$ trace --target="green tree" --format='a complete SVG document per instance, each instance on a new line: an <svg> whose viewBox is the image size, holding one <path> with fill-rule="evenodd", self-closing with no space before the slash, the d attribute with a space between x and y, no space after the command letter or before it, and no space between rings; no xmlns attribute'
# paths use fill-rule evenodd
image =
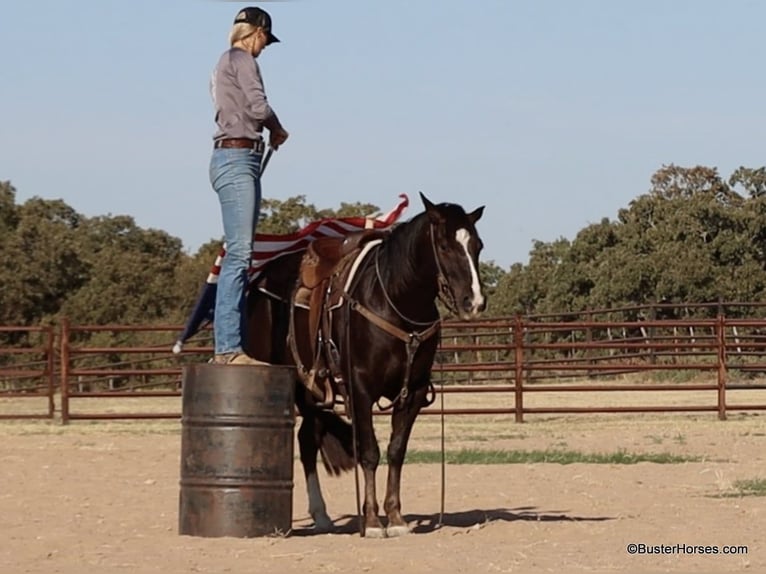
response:
<svg viewBox="0 0 766 574"><path fill-rule="evenodd" d="M596 302L593 291L601 280L610 252L618 242L615 225L605 218L600 223L587 226L579 232L563 256L552 277L550 289L546 296L546 305L548 309L578 311L593 307Z"/></svg>
<svg viewBox="0 0 766 574"><path fill-rule="evenodd" d="M77 318L77 322L98 324L119 323L149 323L163 320L177 304L179 294L176 281L176 270L184 259L181 241L163 231L138 227L132 217L126 216L92 218L86 222L78 239L78 246L89 267L88 281L72 293L62 308L62 313Z"/></svg>
<svg viewBox="0 0 766 574"><path fill-rule="evenodd" d="M0 282L4 286L0 291L0 321L7 324L28 325L50 318L59 312L62 303L69 294L82 286L88 279L88 266L77 243L76 234L83 218L61 200L47 200L32 198L15 210L15 224L12 232L2 234L0 253Z"/></svg>
<svg viewBox="0 0 766 574"><path fill-rule="evenodd" d="M17 208L15 203L16 189L8 182L0 181L0 241L4 235L14 231L18 223L18 217Z"/></svg>
<svg viewBox="0 0 766 574"><path fill-rule="evenodd" d="M493 306L497 314L506 315L544 313L548 308L546 301L554 275L564 259L570 247L570 243L567 239L561 238L553 242L548 243L536 240L530 254L529 262L526 266L519 263L512 265L508 272L499 277L493 298Z"/></svg>
<svg viewBox="0 0 766 574"><path fill-rule="evenodd" d="M262 202L262 213L257 229L258 233L279 234L287 234L295 232L312 222L321 218L335 217L372 216L380 212L380 208L372 204L360 203L342 203L338 209L318 209L312 204L306 203L306 195L298 195L285 200L269 199L265 198Z"/></svg>
<svg viewBox="0 0 766 574"><path fill-rule="evenodd" d="M762 167L754 169L741 166L733 172L729 179L729 184L732 188L737 185L740 184L751 198L757 198L766 194L766 167Z"/></svg>

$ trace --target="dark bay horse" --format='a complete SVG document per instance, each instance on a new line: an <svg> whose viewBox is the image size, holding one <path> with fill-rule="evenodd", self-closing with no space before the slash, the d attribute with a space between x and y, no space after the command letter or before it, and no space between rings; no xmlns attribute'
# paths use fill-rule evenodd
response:
<svg viewBox="0 0 766 574"><path fill-rule="evenodd" d="M483 212L483 206L468 214L459 204L434 204L421 194L425 211L397 226L377 245L372 248L359 267L343 305L333 312L332 334L347 387L354 428L333 410L321 409L302 383L296 381L296 403L303 419L298 434L300 454L306 479L310 513L318 531L330 531L333 525L327 513L317 477L317 456L320 452L327 472L334 475L354 468L354 434L357 440L357 457L364 475L363 534L370 537L397 536L410 531L401 513L400 491L402 466L414 421L429 397L430 376L439 340L440 315L436 302L438 297L454 315L466 321L477 316L486 306L478 264L482 243L475 226ZM248 352L254 357L276 364L297 364L288 344L291 294L297 279L302 252L277 259L264 270L257 289L250 290ZM388 519L385 529L381 521L376 491L376 471L381 457L373 426L373 406L383 398L392 401L392 428L387 452L388 476L383 506ZM306 313L300 313L294 312L296 338L302 357L307 352Z"/></svg>

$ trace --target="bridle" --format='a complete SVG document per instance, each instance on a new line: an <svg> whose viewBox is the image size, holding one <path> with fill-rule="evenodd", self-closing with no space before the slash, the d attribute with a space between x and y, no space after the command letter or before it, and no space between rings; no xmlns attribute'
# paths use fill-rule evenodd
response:
<svg viewBox="0 0 766 574"><path fill-rule="evenodd" d="M429 231L431 238L431 244L437 271L438 297L451 313L457 316L457 303L455 299L454 294L444 273L440 259L435 244L435 236L433 224L431 224Z"/></svg>

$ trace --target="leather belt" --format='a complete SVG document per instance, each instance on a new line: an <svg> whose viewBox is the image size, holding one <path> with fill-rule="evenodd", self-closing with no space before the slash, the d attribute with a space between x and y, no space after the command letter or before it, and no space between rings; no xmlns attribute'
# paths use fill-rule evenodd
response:
<svg viewBox="0 0 766 574"><path fill-rule="evenodd" d="M227 138L225 139L221 139L214 142L214 148L239 148L252 149L261 154L265 148L265 142L261 139L239 138Z"/></svg>

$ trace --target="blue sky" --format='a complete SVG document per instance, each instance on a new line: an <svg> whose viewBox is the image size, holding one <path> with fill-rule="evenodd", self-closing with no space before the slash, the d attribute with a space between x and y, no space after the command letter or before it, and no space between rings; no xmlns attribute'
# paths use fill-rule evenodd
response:
<svg viewBox="0 0 766 574"><path fill-rule="evenodd" d="M256 4L269 10L282 43L269 47L259 59L269 98L292 137L274 157L263 179L264 196L280 199L302 194L319 207L336 207L342 202L367 201L388 210L404 192L413 200L407 218L420 211L418 190L434 201L458 202L469 210L486 205L479 229L486 246L482 258L503 266L526 261L534 240L572 239L584 225L609 217L648 189L651 175L664 164L714 166L726 177L738 166L762 167L766 123L763 31L766 3L753 0L645 0L641 2L580 0L419 0L415 1L299 0ZM21 202L33 196L60 198L85 215L129 214L143 227L160 228L182 239L189 252L221 234L217 201L206 176L214 127L207 82L214 63L227 45L227 32L236 11L248 3L207 0L72 0L5 3L0 13L0 179L13 182Z"/></svg>

